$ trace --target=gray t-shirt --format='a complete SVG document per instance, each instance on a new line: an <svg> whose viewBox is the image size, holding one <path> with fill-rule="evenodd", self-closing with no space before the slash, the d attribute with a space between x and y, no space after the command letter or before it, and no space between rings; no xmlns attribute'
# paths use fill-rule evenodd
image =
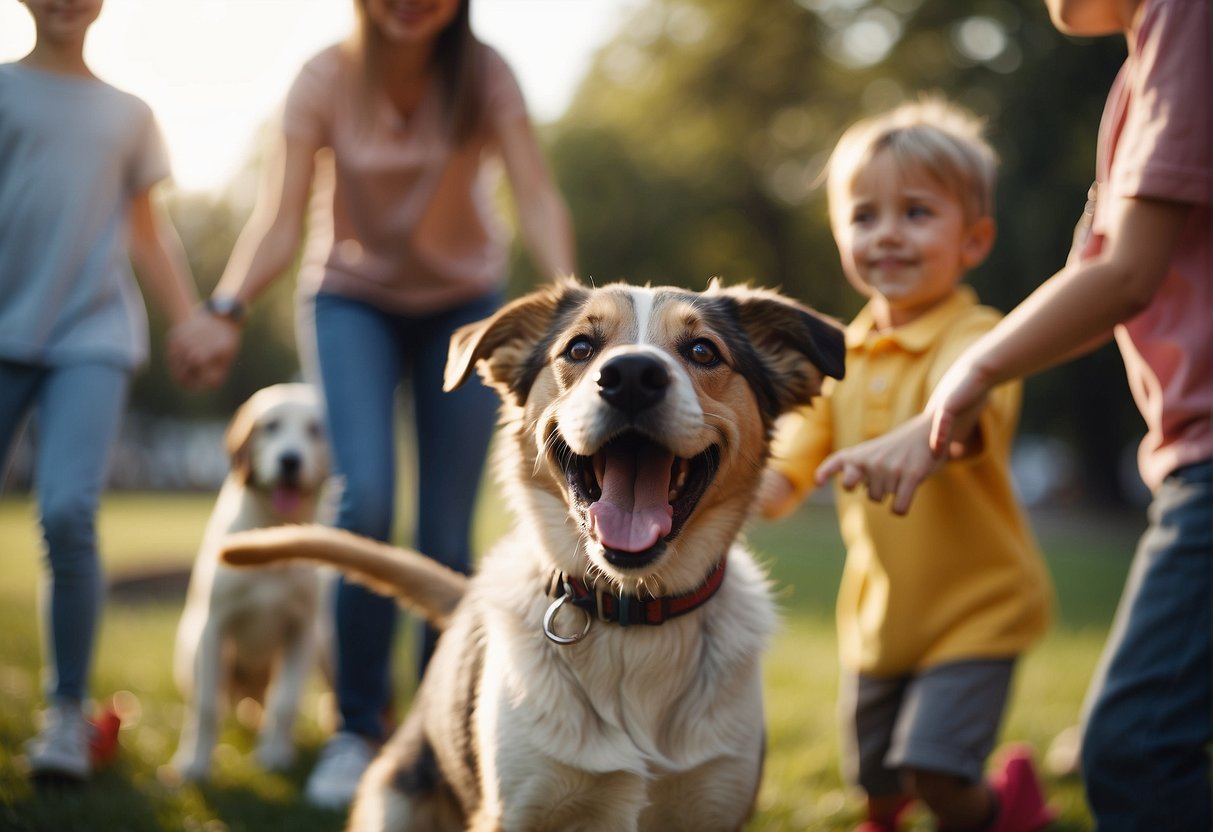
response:
<svg viewBox="0 0 1213 832"><path fill-rule="evenodd" d="M146 361L148 335L145 309L132 273L128 252L128 224L131 199L170 174L164 143L149 107L143 101L100 81L50 73L10 63L0 65L0 360L49 365L99 361L133 369Z"/></svg>

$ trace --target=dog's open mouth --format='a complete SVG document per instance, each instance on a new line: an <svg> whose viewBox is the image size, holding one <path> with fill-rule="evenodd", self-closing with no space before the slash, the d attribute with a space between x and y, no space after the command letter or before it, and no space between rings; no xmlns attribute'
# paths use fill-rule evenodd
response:
<svg viewBox="0 0 1213 832"><path fill-rule="evenodd" d="M592 456L577 456L557 436L553 438L556 456L562 467L578 510L589 532L602 546L609 562L618 567L641 567L661 554L667 541L674 538L709 486L719 466L720 452L714 445L692 458L679 458L661 445L636 432L628 432L614 438Z"/></svg>
<svg viewBox="0 0 1213 832"><path fill-rule="evenodd" d="M304 490L296 483L277 483L270 492L270 498L272 506L276 513L281 516L289 516L295 514L300 508L304 499Z"/></svg>

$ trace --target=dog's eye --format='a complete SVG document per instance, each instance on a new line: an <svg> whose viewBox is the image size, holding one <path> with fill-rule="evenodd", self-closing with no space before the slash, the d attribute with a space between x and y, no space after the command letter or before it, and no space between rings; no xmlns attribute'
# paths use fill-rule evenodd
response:
<svg viewBox="0 0 1213 832"><path fill-rule="evenodd" d="M588 339L583 337L579 337L569 344L565 352L565 356L568 360L580 363L588 360L595 354L595 348L592 342Z"/></svg>
<svg viewBox="0 0 1213 832"><path fill-rule="evenodd" d="M316 422L309 422L307 426L307 432L309 437L314 438L320 438L322 434L322 430L320 424Z"/></svg>
<svg viewBox="0 0 1213 832"><path fill-rule="evenodd" d="M713 367L721 361L720 355L715 345L707 339L698 339L690 344L684 351L685 357L691 362L702 367Z"/></svg>
<svg viewBox="0 0 1213 832"><path fill-rule="evenodd" d="M276 419L272 419L265 422L262 426L263 433L272 434L278 431L280 427L280 422Z"/></svg>

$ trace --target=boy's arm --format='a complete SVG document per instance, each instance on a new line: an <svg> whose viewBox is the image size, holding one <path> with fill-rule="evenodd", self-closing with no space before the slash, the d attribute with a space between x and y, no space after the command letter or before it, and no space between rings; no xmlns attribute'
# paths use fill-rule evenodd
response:
<svg viewBox="0 0 1213 832"><path fill-rule="evenodd" d="M129 245L130 256L141 288L166 315L172 327L188 319L198 300L198 295L181 242L171 222L153 199L150 187L133 198L129 213L130 240Z"/></svg>
<svg viewBox="0 0 1213 832"><path fill-rule="evenodd" d="M938 454L949 445L961 420L971 420L989 391L999 383L1043 370L1076 356L1081 347L1101 343L1113 327L1145 309L1166 275L1172 253L1189 216L1189 205L1150 199L1124 198L1116 203L1103 254L1094 259L1060 270L974 344L954 363L935 388L926 410L932 415L931 446Z"/></svg>
<svg viewBox="0 0 1213 832"><path fill-rule="evenodd" d="M1000 438L1011 431L1018 417L1020 398L1019 385L1007 385L984 401L984 406L971 414L973 421L957 434L960 440L953 442L945 459L932 453L928 442L931 424L929 415L921 412L880 435L832 454L816 470L816 483L823 486L831 477L840 476L838 484L848 492L862 485L873 502L879 503L891 496L891 510L898 515L906 514L918 487L949 460L975 458L990 444L1001 448ZM931 390L955 359L996 324L998 317L994 310L974 309L972 313L951 322L933 349L926 371L923 389Z"/></svg>
<svg viewBox="0 0 1213 832"><path fill-rule="evenodd" d="M937 470L951 460L970 456L980 451L982 436L977 424L982 408L976 408L968 415L973 419L964 430L958 430L956 435L964 437L964 441L953 442L946 456L933 454L928 441L932 424L930 413L923 412L878 437L831 454L817 469L815 479L817 486L824 485L832 476L841 475L840 486L849 491L861 485L867 488L869 499L879 503L891 494L893 499L890 507L894 514L903 515L907 513L918 487Z"/></svg>

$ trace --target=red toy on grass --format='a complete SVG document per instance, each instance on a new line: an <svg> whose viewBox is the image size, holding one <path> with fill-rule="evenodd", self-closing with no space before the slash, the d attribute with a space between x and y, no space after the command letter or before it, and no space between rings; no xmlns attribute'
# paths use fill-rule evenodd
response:
<svg viewBox="0 0 1213 832"><path fill-rule="evenodd" d="M121 724L120 716L112 706L107 706L96 713L91 720L93 731L90 740L90 755L92 764L95 769L110 762L116 757L118 749L118 735Z"/></svg>

